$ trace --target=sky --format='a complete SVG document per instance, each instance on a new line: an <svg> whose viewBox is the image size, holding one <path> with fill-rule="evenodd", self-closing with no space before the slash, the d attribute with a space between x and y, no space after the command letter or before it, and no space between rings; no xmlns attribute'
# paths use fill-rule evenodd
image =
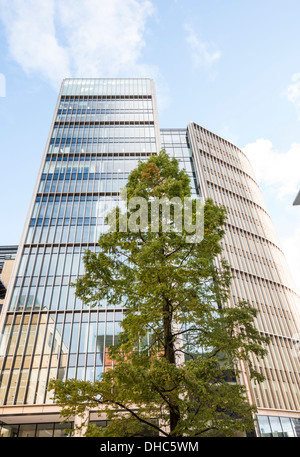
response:
<svg viewBox="0 0 300 457"><path fill-rule="evenodd" d="M300 285L300 206L292 206L300 186L300 0L60 0L0 0L0 186L1 204L0 245L19 244L45 146L61 82L66 77L152 77L156 85L160 128L184 128L192 121L232 142L246 153L251 162L298 290Z"/></svg>

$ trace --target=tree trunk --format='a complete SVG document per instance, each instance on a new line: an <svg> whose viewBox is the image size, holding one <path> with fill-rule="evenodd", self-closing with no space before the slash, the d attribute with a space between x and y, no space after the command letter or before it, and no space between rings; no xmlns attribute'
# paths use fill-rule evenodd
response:
<svg viewBox="0 0 300 457"><path fill-rule="evenodd" d="M163 310L163 317L164 339L164 356L169 364L176 364L176 360L174 343L174 339L172 331L172 313L171 304L168 299L165 299L165 304ZM180 411L177 402L178 398L175 398L174 402L174 393L171 392L168 398L169 405L168 406L169 410L170 426L170 436L178 436L174 431L177 425L180 418Z"/></svg>

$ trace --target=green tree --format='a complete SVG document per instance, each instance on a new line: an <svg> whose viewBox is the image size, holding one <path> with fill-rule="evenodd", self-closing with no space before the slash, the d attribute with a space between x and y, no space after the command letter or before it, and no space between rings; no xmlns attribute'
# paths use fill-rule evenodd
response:
<svg viewBox="0 0 300 457"><path fill-rule="evenodd" d="M165 436L233 436L239 431L252 431L255 407L248 403L244 387L238 382L240 361L246 364L252 379L259 383L264 379L255 369L253 358L265 356L268 340L260 335L254 324L257 311L246 302L241 302L234 308L226 306L230 295L231 269L222 256L220 242L223 238L227 211L209 199L204 204L204 239L200 242L186 242L190 231L176 219L176 209L171 206L169 216L159 211L156 232L150 229L152 202L163 197L170 200L175 197L181 201L190 196L190 184L188 174L179 168L178 161L171 158L163 151L138 165L130 174L126 188L128 204L133 197L143 197L147 203L148 220L136 230L119 231L124 225L124 215L118 208L116 212L116 229L101 235L99 240L100 252L86 251L84 258L85 274L76 281L76 294L86 306L97 307L102 299L107 299L111 306L122 307L126 310L118 340L108 351L114 367L104 372L102 378L94 382L74 380L52 380L48 388L54 391L55 402L62 406L61 414L65 418L84 413L86 409L98 409L105 413L110 424L104 429L88 425L88 436L138 436L142 434L160 433ZM194 199L189 224L196 224L199 209ZM142 215L138 218L136 210L129 205L125 213L128 221L131 216L142 221ZM168 219L170 230L163 230Z"/></svg>

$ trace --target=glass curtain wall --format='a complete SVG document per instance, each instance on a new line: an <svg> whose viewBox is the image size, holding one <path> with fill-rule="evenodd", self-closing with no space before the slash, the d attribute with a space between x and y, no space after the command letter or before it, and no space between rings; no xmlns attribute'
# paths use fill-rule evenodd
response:
<svg viewBox="0 0 300 457"><path fill-rule="evenodd" d="M104 301L95 309L83 308L82 303L74 296L74 288L70 284L84 272L82 257L87 248L96 251L98 236L106 230L104 219L109 209L118 202L119 192L125 185L130 171L136 167L139 160L144 160L160 149L160 140L157 134L155 97L152 81L147 79L85 80L65 80L62 87L43 162L40 176L25 234L13 289L6 311L6 320L2 330L0 346L0 405L40 404L52 402L45 389L50 378L74 378L94 381L112 363L109 359L106 348L116 340L122 318L122 309L113 309Z"/></svg>
<svg viewBox="0 0 300 457"><path fill-rule="evenodd" d="M139 160L144 160L164 147L170 156L175 156L190 175L193 196L210 197L217 203L226 207L228 214L225 237L222 242L223 252L232 267L233 281L229 306L235 306L239 300L246 300L259 310L256 324L261 333L272 337L268 355L264 361L254 360L255 367L266 377L261 385L251 384L246 369L240 382L246 385L250 401L258 406L261 435L290 436L299 434L300 402L299 375L299 316L300 302L271 220L249 162L244 153L234 145L194 123L189 123L187 129L159 129L154 84L150 79L67 79L62 84L36 186L15 264L12 286L8 291L0 318L0 404L11 411L13 405L42 405L52 402L45 389L50 378L95 380L111 365L106 348L115 342L120 330L123 308L114 308L104 301L92 309L83 306L75 296L71 283L84 272L82 257L87 248L97 252L97 237L107 229L104 218L109 209L119 201L119 193L126 183L130 171L135 168ZM19 433L12 429L4 433Z"/></svg>

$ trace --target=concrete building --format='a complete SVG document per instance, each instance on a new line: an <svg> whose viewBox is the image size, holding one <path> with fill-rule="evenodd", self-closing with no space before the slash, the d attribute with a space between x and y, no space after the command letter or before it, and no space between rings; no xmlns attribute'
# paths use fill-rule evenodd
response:
<svg viewBox="0 0 300 457"><path fill-rule="evenodd" d="M159 129L154 82L148 79L65 79L62 84L35 188L0 321L1 338L0 343L0 410L1 432L3 436L62 436L63 430L59 423L59 412L46 390L48 380L53 377L95 380L111 363L106 356L106 347L112 344L119 330L123 309L112 308L109 303L101 303L98 309L85 309L76 297L70 283L83 273L82 256L85 249L97 250L96 241L105 228L104 215L118 199L119 191L125 185L129 172L135 168L139 159L144 160L164 147L169 154L177 158L190 175L193 194L213 198L216 203L225 205L228 211L228 221L223 245L224 255L228 258L235 276L229 306L235 306L238 300L247 300L260 311L256 324L262 334L268 334L272 338L269 354L265 361L254 361L267 380L259 386L251 383L246 367L242 367L243 371L241 382L246 385L249 399L258 406L258 423L257 434L263 436L299 436L300 412L299 361L299 300L282 251L250 164L244 153L231 143L192 122L182 129ZM92 413L89 420L98 420Z"/></svg>

